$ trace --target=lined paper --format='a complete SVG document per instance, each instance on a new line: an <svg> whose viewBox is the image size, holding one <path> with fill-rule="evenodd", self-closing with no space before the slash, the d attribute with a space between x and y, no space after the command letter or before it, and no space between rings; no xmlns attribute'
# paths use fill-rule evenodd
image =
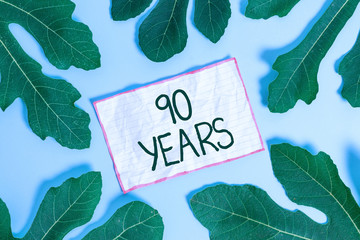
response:
<svg viewBox="0 0 360 240"><path fill-rule="evenodd" d="M207 67L147 86L126 92L95 102L94 104L114 165L123 193L148 185L204 168L249 155L264 150L263 143L237 66L236 59L232 58ZM174 112L176 123L175 125L169 109L160 110L155 103L157 98L162 95L168 96L171 104L175 104L179 113L184 116L188 116L188 103L182 94L175 94L175 101L173 97L177 90L183 90L188 97L192 111L191 119L181 120ZM139 141L151 152L155 153L153 136L155 137L158 156L154 169L154 158L140 147ZM159 142L163 145L163 149L173 148L164 152L167 162L176 162L176 164L166 166ZM180 135L180 130L187 135L195 150L189 145L184 135ZM161 98L158 105L165 106L165 98ZM179 162L181 147L183 151L183 161ZM215 147L208 143L212 143Z"/></svg>

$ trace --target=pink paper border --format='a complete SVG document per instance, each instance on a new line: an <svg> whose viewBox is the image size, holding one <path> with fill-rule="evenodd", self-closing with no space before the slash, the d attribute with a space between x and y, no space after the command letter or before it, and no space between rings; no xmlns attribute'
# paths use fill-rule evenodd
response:
<svg viewBox="0 0 360 240"><path fill-rule="evenodd" d="M122 190L124 194L134 190L140 188L147 186L180 176L196 171L210 167L215 166L238 159L260 152L265 150L263 142L250 102L245 86L244 82L241 75L237 62L236 58L230 58L207 66L203 68L189 72L167 79L144 86L131 90L123 92L107 98L100 100L94 102L93 104L101 126L109 152L113 162L115 171ZM150 183L137 185L127 190L124 187L121 180L119 172L118 172L110 146L106 132L101 120L98 112L97 105L99 103L123 94L136 91L140 89L174 80L183 76L193 74L215 67L224 63L228 62L230 61L234 61L245 92L246 98L249 104L250 110L258 133L261 143L262 148L253 152L235 158L224 160L224 161L207 165L194 170L181 172L169 177L162 178Z"/></svg>

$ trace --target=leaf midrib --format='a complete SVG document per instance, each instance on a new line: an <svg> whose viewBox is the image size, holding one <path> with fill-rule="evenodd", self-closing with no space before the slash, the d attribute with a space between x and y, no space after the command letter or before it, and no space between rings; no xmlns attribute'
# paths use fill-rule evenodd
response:
<svg viewBox="0 0 360 240"><path fill-rule="evenodd" d="M53 109L47 102L45 99L33 84L29 77L27 75L21 67L15 58L6 46L4 42L0 39L0 42L11 58L23 75L32 87L36 93L40 96L41 100L44 102L48 109L52 110L51 111L56 117L69 131L72 134L82 143L83 143L83 140L75 134L72 130ZM39 115L37 114L36 114L37 116ZM1 1L3 0L0 0Z"/></svg>
<svg viewBox="0 0 360 240"><path fill-rule="evenodd" d="M122 236L123 234L129 230L139 225L144 223L149 220L159 215L158 211L157 213L144 220L137 223L123 230L119 235L114 238L112 239L114 240L116 240L120 238L126 239L123 237ZM128 212L129 210L129 209L133 206L129 207Z"/></svg>
<svg viewBox="0 0 360 240"><path fill-rule="evenodd" d="M270 228L274 230L291 236L300 238L303 239L310 240L312 239L308 238L295 234L288 232L282 230L272 226L268 224L263 223L254 219L241 215L234 212L231 212L221 208L211 205L201 202L193 200L191 200L191 201L202 205L208 207L216 209L220 211L222 211L229 214L234 215L238 217L246 219L247 221L251 221L257 224Z"/></svg>
<svg viewBox="0 0 360 240"><path fill-rule="evenodd" d="M288 81L282 92L276 102L275 106L277 106L280 100L285 92L285 89L287 89L295 74L303 63L307 57L323 35L327 30L334 20L342 10L349 1L350 0L346 0L346 1L337 12L326 27L324 29L311 47L307 52L300 62L296 68L293 72ZM304 64L304 68L306 68L306 67ZM308 79L309 81L309 78Z"/></svg>
<svg viewBox="0 0 360 240"><path fill-rule="evenodd" d="M292 162L301 170L308 176L323 189L332 197L344 212L350 220L351 222L354 226L358 233L360 234L360 229L358 229L358 228L353 220L347 211L344 207L332 193L319 182L296 162L293 160L280 150L276 150L284 156L290 161ZM331 183L332 185L332 182Z"/></svg>
<svg viewBox="0 0 360 240"><path fill-rule="evenodd" d="M273 1L271 0L269 0L267 1L257 5L250 10L248 11L253 12L255 11L255 9L262 7L262 6L267 4Z"/></svg>
<svg viewBox="0 0 360 240"><path fill-rule="evenodd" d="M48 30L55 34L57 36L64 42L69 46L70 46L70 48L74 50L82 56L96 65L97 63L85 55L83 53L73 46L65 39L55 31L49 27L39 19L33 15L29 12L28 12L21 8L13 4L3 0L0 0L0 2L4 2L3 3L15 8L20 11L30 16L42 25Z"/></svg>
<svg viewBox="0 0 360 240"><path fill-rule="evenodd" d="M87 190L94 182L98 177L97 175L88 185L76 199L64 212L61 216L57 218L55 222L50 227L47 231L48 232L45 232L43 237L40 239L43 240L51 230L60 220L77 202L83 195Z"/></svg>
<svg viewBox="0 0 360 240"><path fill-rule="evenodd" d="M157 49L156 59L158 59L159 54L161 46L163 45L163 42L164 40L169 27L171 20L173 17L177 2L179 1L177 0L175 0L173 8L168 22L165 30L163 34L161 35L163 35L160 43L159 46L158 51Z"/></svg>

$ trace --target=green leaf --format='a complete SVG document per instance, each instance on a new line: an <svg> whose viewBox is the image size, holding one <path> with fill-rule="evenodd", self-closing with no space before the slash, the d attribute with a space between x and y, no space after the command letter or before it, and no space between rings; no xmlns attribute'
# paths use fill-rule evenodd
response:
<svg viewBox="0 0 360 240"><path fill-rule="evenodd" d="M338 233L342 238L351 239L360 239L360 209L353 197L349 188L343 183L338 174L338 170L327 153L321 152L315 156L300 147L294 147L289 144L280 144L271 146L271 155L272 163L275 175L284 187L290 199L299 204L313 207L318 209L326 214L331 228L329 232L329 237L334 232Z"/></svg>
<svg viewBox="0 0 360 240"><path fill-rule="evenodd" d="M187 40L186 13L188 4L188 0L160 0L156 6L141 24L139 31L139 45L146 56L151 60L157 62L162 62L181 52L185 47Z"/></svg>
<svg viewBox="0 0 360 240"><path fill-rule="evenodd" d="M203 34L214 43L218 42L223 35L228 24L228 21L231 16L231 11L230 4L229 0L195 0L195 8L194 19L195 25L198 29Z"/></svg>
<svg viewBox="0 0 360 240"><path fill-rule="evenodd" d="M5 203L0 199L0 239L5 240L10 240L14 239L13 234L12 236L10 217L9 212L7 207Z"/></svg>
<svg viewBox="0 0 360 240"><path fill-rule="evenodd" d="M334 239L360 239L360 209L353 197L349 188L341 181L336 167L328 155L322 152L314 156L304 149L287 144L271 145L271 159L274 172L276 177L284 187L286 192L290 199L299 204L313 207L325 213L328 219L327 223L321 224L315 222L299 211L292 212L282 208L272 201L264 191L253 186L238 186L220 185L208 188L194 195L190 202L194 215L211 232L211 239Z"/></svg>
<svg viewBox="0 0 360 240"><path fill-rule="evenodd" d="M51 240L62 239L71 230L88 222L91 218L100 199L102 183L101 174L97 172L89 172L77 178L71 178L66 181L60 186L55 188L53 187L47 192L40 206L36 216L29 231L24 238L25 240L30 239L38 240L41 239L47 239Z"/></svg>
<svg viewBox="0 0 360 240"><path fill-rule="evenodd" d="M134 201L124 206L117 210L111 218L103 225L93 230L88 234L84 238L84 240L89 239L124 239L139 240L148 239L157 240L157 239L161 240L163 236L164 225L162 219L157 210L154 209L142 202Z"/></svg>
<svg viewBox="0 0 360 240"><path fill-rule="evenodd" d="M334 0L323 15L312 28L305 38L296 48L285 54L278 57L273 66L273 69L280 73L278 76L269 86L268 106L271 112L285 112L294 107L299 98L309 105L314 100L318 91L317 75L320 63L333 43L338 34L355 10L359 0Z"/></svg>
<svg viewBox="0 0 360 240"><path fill-rule="evenodd" d="M293 212L280 207L262 190L253 186L248 185L240 186L233 186L222 184L214 187L210 187L194 195L190 201L191 208L195 216L210 232L210 238L215 240L230 239L311 239L317 236L323 236L325 229L319 224L313 221L303 213L298 211ZM299 226L305 226L300 229Z"/></svg>
<svg viewBox="0 0 360 240"><path fill-rule="evenodd" d="M360 67L359 69L360 63L360 35L359 33L356 43L350 51L344 58L341 62L339 68L339 73L343 79L343 87L341 93L344 98L354 107L360 107Z"/></svg>
<svg viewBox="0 0 360 240"><path fill-rule="evenodd" d="M135 17L142 13L147 7L151 4L152 0L135 0L137 1L129 0L112 0L111 14L114 21L122 21L130 19Z"/></svg>
<svg viewBox="0 0 360 240"><path fill-rule="evenodd" d="M0 71L1 75L0 90L0 106L4 111L18 96L24 101L28 111L28 118L31 129L43 140L48 136L55 138L64 147L82 149L90 146L91 134L88 127L90 120L88 114L74 106L74 102L80 98L79 92L70 84L63 80L53 79L43 75L40 65L26 54L9 30L8 25L12 23L20 24L39 42L50 62L60 69L66 69L73 65L87 70L96 68L100 66L100 55L97 47L91 40L92 34L87 26L70 19L76 5L67 0L44 0L40 1L20 0L0 0Z"/></svg>
<svg viewBox="0 0 360 240"><path fill-rule="evenodd" d="M280 17L286 16L291 10L300 0L249 0L246 8L245 15L247 17L255 19L267 19L273 16L277 15Z"/></svg>
<svg viewBox="0 0 360 240"><path fill-rule="evenodd" d="M60 69L67 69L72 65L76 67L86 69L84 70L94 69L100 66L100 55L97 47L92 40L92 34L87 26L71 19L71 17L76 5L69 0L44 0L40 1L24 0L0 0L0 22L1 28L0 35L8 35L7 28L10 23L17 23L26 29L39 43L42 47L46 56L53 65ZM7 46L11 44L17 44L14 39L10 39L6 36L3 41Z"/></svg>

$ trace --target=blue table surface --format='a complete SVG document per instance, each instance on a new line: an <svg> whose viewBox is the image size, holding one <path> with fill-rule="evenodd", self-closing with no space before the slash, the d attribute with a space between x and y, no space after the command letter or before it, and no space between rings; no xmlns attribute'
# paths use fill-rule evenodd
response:
<svg viewBox="0 0 360 240"><path fill-rule="evenodd" d="M194 217L189 206L189 200L193 194L205 187L220 183L237 184L251 184L262 188L282 207L293 210L300 209L318 222L326 222L326 216L315 209L294 204L287 197L282 187L273 174L268 150L271 144L285 142L304 147L314 154L323 151L329 154L338 168L341 178L350 188L358 203L360 199L360 133L359 129L360 109L353 108L338 94L343 81L336 70L343 55L352 48L360 28L360 5L356 10L353 17L349 20L322 62L318 73L319 93L311 105L300 102L291 110L283 114L270 113L266 105L268 84L277 76L271 67L277 56L290 50L298 44L331 2L327 0L301 0L285 18L273 17L267 20L253 20L243 16L247 0L231 0L232 15L224 36L217 44L213 44L196 29L192 20L194 3L190 0L187 17L189 38L185 50L164 63L155 63L147 59L138 46L138 28L145 16L141 16L124 22L114 22L110 16L110 1L76 0L76 7L73 17L89 26L93 33L93 39L100 49L102 67L95 70L86 71L72 67L68 70L58 70L48 62L36 41L19 25L11 24L10 29L28 54L42 65L44 74L65 79L75 86L83 96L75 104L90 114L91 121L92 141L89 150L71 150L60 146L55 140L48 138L44 141L31 132L27 120L27 110L19 98L4 112L0 111L0 197L8 206L11 216L11 226L15 237L21 237L28 231L42 199L50 187L57 186L70 177L77 177L89 171L101 171L103 183L101 200L90 222L70 232L65 239L80 239L91 230L107 221L118 208L134 200L140 200L157 209L163 218L165 227L163 239L208 239L209 233ZM112 162L97 118L92 103L106 96L202 67L230 57L236 57L265 146L265 151L231 162L202 170L123 194L116 178Z"/></svg>

